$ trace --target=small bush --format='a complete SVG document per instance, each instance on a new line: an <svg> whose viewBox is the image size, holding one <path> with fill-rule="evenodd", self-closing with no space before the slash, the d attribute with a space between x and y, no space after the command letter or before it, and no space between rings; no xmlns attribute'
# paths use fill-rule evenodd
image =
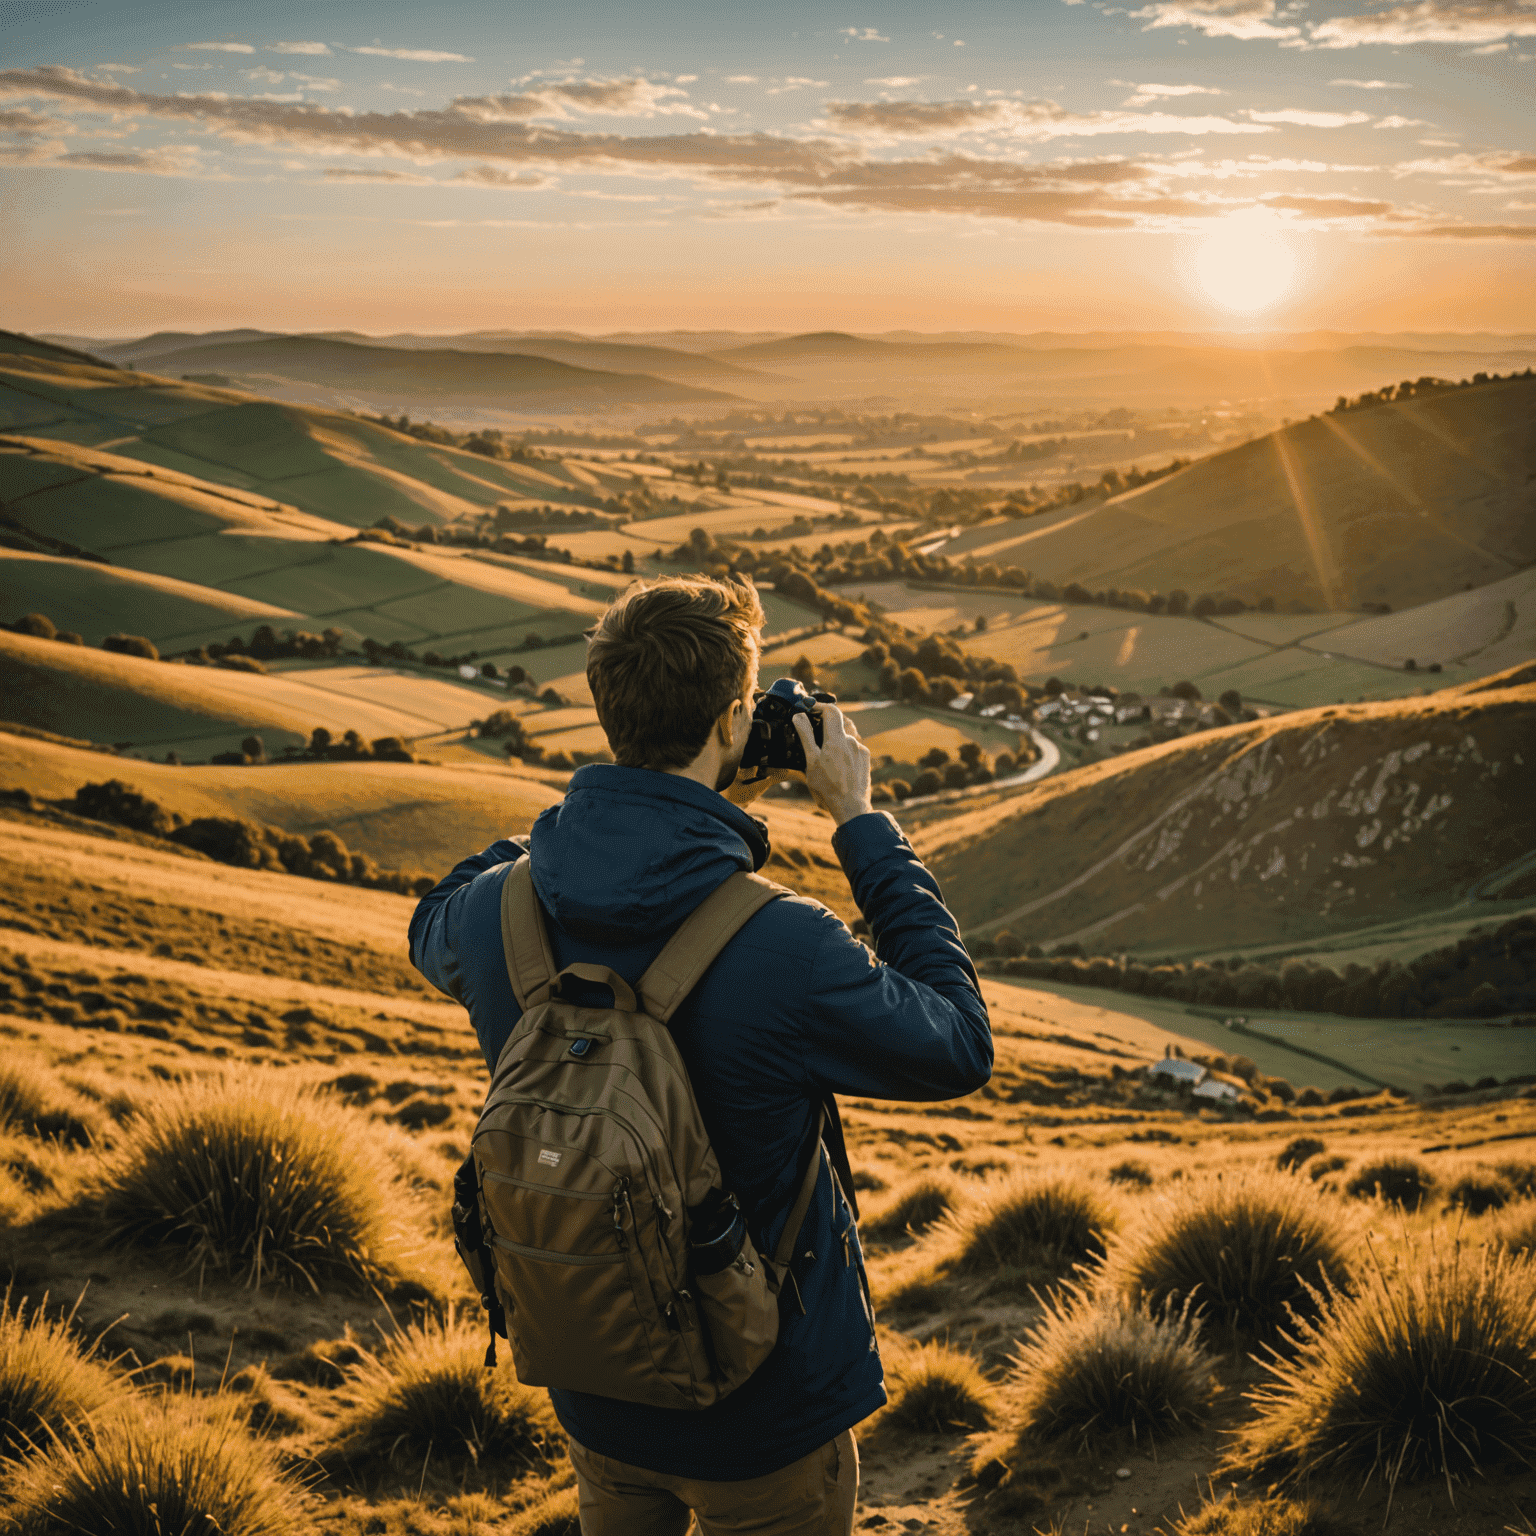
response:
<svg viewBox="0 0 1536 1536"><path fill-rule="evenodd" d="M505 1529L505 1536L580 1536L578 1490L569 1488L541 1500L517 1515Z"/></svg>
<svg viewBox="0 0 1536 1536"><path fill-rule="evenodd" d="M61 1440L15 1472L6 1490L11 1502L3 1526L8 1536L69 1536L73 1533L123 1533L127 1536L287 1536L300 1530L301 1495L279 1472L271 1448L248 1433L243 1418L230 1403L207 1411L197 1399L171 1397L151 1409L101 1423L88 1444Z"/></svg>
<svg viewBox="0 0 1536 1536"><path fill-rule="evenodd" d="M1325 1142L1313 1137L1301 1136L1290 1141L1277 1156L1276 1165L1281 1171L1291 1171L1299 1168L1311 1159L1326 1150Z"/></svg>
<svg viewBox="0 0 1536 1536"><path fill-rule="evenodd" d="M1496 1246L1517 1255L1523 1254L1536 1263L1536 1213L1526 1210L1514 1213L1500 1225L1493 1240Z"/></svg>
<svg viewBox="0 0 1536 1536"><path fill-rule="evenodd" d="M1465 1481L1502 1462L1536 1465L1536 1270L1531 1259L1457 1243L1443 1249L1424 1241L1406 1244L1389 1260L1376 1255L1357 1277L1351 1298L1329 1288L1315 1322L1303 1326L1298 1355L1266 1363L1273 1381L1251 1396L1258 1416L1240 1435L1235 1453L1241 1464L1285 1469L1297 1478L1343 1475L1365 1484L1378 1475L1389 1485L1428 1478Z"/></svg>
<svg viewBox="0 0 1536 1536"><path fill-rule="evenodd" d="M522 1386L506 1358L495 1370L485 1368L485 1329L452 1315L444 1322L432 1321L404 1328L379 1355L369 1355L348 1374L357 1405L337 1426L319 1455L325 1465L345 1464L381 1473L392 1461L421 1466L428 1455L452 1468L475 1463L502 1477L510 1469L531 1470L551 1462L565 1451L563 1437L544 1390Z"/></svg>
<svg viewBox="0 0 1536 1536"><path fill-rule="evenodd" d="M920 1233L928 1229L955 1205L956 1191L952 1184L932 1178L923 1178L903 1189L886 1205L861 1224L861 1235L878 1242L898 1240L909 1232Z"/></svg>
<svg viewBox="0 0 1536 1536"><path fill-rule="evenodd" d="M1426 1165L1412 1158L1399 1156L1379 1159L1361 1166L1345 1186L1345 1192L1353 1198L1362 1199L1380 1198L1383 1202L1410 1211L1417 1211L1435 1187L1436 1177Z"/></svg>
<svg viewBox="0 0 1536 1536"><path fill-rule="evenodd" d="M0 1065L0 1132L19 1132L36 1137L55 1138L76 1145L86 1145L93 1139L94 1128L89 1107L84 1105L69 1107L59 1102L59 1090L32 1067Z"/></svg>
<svg viewBox="0 0 1536 1536"><path fill-rule="evenodd" d="M133 1124L123 1152L104 1174L99 1199L105 1241L116 1244L180 1247L193 1267L224 1270L257 1286L266 1281L318 1291L325 1284L381 1284L399 1278L388 1204L394 1182L387 1162L371 1153L351 1113L296 1088L248 1079L217 1079L166 1093Z"/></svg>
<svg viewBox="0 0 1536 1536"><path fill-rule="evenodd" d="M1497 1165L1496 1172L1510 1187L1516 1197L1520 1199L1529 1199L1536 1198L1536 1163L1516 1161L1507 1161Z"/></svg>
<svg viewBox="0 0 1536 1536"><path fill-rule="evenodd" d="M1182 1518L1173 1528L1173 1536L1353 1536L1355 1527L1342 1521L1330 1508L1308 1497L1292 1498L1282 1494L1270 1494L1249 1502L1241 1502L1235 1497L1208 1504L1196 1514Z"/></svg>
<svg viewBox="0 0 1536 1536"><path fill-rule="evenodd" d="M87 818L124 826L130 829L158 836L168 836L173 826L172 817L164 808L122 780L115 779L100 783L88 783L77 789L72 808L76 814Z"/></svg>
<svg viewBox="0 0 1536 1536"><path fill-rule="evenodd" d="M992 1428L996 1411L996 1391L971 1356L935 1341L894 1355L887 1363L887 1382L891 1402L881 1415L881 1422L902 1429L925 1433L974 1432Z"/></svg>
<svg viewBox="0 0 1536 1536"><path fill-rule="evenodd" d="M1010 1179L983 1193L976 1205L963 1213L950 1213L942 1223L959 1242L954 1267L959 1274L974 1274L1006 1268L1059 1273L1105 1252L1105 1236L1117 1227L1116 1217L1091 1186L1065 1179L1041 1180L1024 1177Z"/></svg>
<svg viewBox="0 0 1536 1536"><path fill-rule="evenodd" d="M125 1392L124 1383L114 1370L95 1357L95 1347L82 1351L69 1331L73 1316L49 1320L42 1305L29 1308L25 1298L12 1302L9 1287L0 1301L0 1462L20 1458L54 1438L64 1437Z"/></svg>
<svg viewBox="0 0 1536 1536"><path fill-rule="evenodd" d="M1198 1342L1198 1323L1187 1307L1155 1317L1142 1307L1096 1302L1070 1284L1060 1296L1045 1296L1043 1316L1027 1329L1014 1356L1015 1373L1008 1386L1010 1415L1023 1439L1066 1440L1081 1448L1126 1434L1139 1444L1201 1425L1217 1390L1209 1358Z"/></svg>
<svg viewBox="0 0 1536 1536"><path fill-rule="evenodd" d="M1496 1174L1486 1170L1478 1170L1461 1176L1447 1191L1446 1210L1461 1210L1470 1216L1479 1216L1491 1211L1501 1210L1515 1197L1511 1185Z"/></svg>
<svg viewBox="0 0 1536 1536"><path fill-rule="evenodd" d="M1119 1247L1111 1262L1111 1282L1129 1301L1142 1300L1155 1314L1190 1304L1229 1336L1272 1341L1288 1323L1293 1309L1304 1312L1313 1305L1311 1290L1330 1276L1343 1278L1347 1243L1337 1216L1315 1193L1295 1177L1278 1174L1207 1181L1188 1186L1139 1229L1132 1241Z"/></svg>
<svg viewBox="0 0 1536 1536"><path fill-rule="evenodd" d="M1330 1175L1341 1171L1349 1165L1349 1159L1343 1155L1335 1154L1330 1156L1319 1157L1306 1169L1309 1179L1315 1184L1319 1184ZM1337 1189L1337 1181L1330 1180L1322 1187L1330 1189Z"/></svg>
<svg viewBox="0 0 1536 1536"><path fill-rule="evenodd" d="M1143 1189L1151 1187L1155 1181L1151 1167L1144 1160L1134 1159L1126 1159L1115 1165L1109 1172L1108 1177L1111 1183L1119 1185L1132 1185Z"/></svg>

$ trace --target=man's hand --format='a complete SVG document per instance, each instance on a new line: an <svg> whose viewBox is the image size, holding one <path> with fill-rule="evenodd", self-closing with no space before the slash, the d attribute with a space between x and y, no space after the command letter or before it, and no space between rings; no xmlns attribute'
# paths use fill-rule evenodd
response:
<svg viewBox="0 0 1536 1536"><path fill-rule="evenodd" d="M801 737L806 759L805 781L815 802L840 826L853 818L871 812L871 756L868 748L859 738L856 728L835 705L820 705L824 744L816 746L811 720L801 712L792 716L793 727Z"/></svg>
<svg viewBox="0 0 1536 1536"><path fill-rule="evenodd" d="M745 780L740 774L722 793L726 799L741 808L746 808L770 789L779 784L799 776L787 770L769 770L761 779Z"/></svg>

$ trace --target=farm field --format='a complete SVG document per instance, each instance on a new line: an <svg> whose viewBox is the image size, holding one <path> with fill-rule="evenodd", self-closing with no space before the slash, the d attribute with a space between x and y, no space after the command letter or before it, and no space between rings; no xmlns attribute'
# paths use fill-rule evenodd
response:
<svg viewBox="0 0 1536 1536"><path fill-rule="evenodd" d="M397 1380L407 1364L390 1340L418 1338L424 1368L482 1381L484 1338L450 1248L444 1211L482 1096L485 1070L461 1009L427 990L402 960L410 898L250 870L71 830L10 809L0 815L5 927L0 933L0 1017L10 1074L42 1114L97 1139L46 1138L24 1117L7 1123L0 1189L0 1261L12 1277L9 1307L76 1295L87 1268L94 1277L74 1317L82 1340L114 1322L110 1352L137 1377L106 1376L105 1424L119 1408L148 1423L180 1410L154 1384L167 1381L197 1404L224 1392L279 1460L310 1466L290 1529L358 1536L369 1529L569 1530L575 1496L562 1442L529 1400L536 1435L519 1456L477 1460L456 1449L453 1406L338 1461L330 1448L360 1420L352 1362ZM1072 1261L1089 1263L1098 1303L1110 1306L1117 1281L1093 1267L1094 1249L1020 1246L978 1262L963 1254L1000 1199L1066 1181L1101 1226L1138 1245L1236 1181L1261 1199L1299 1202L1354 1274L1369 1241L1380 1261L1413 1263L1429 1243L1477 1254L1528 1219L1528 1200L1481 1216L1442 1215L1441 1196L1465 1178L1529 1166L1536 1102L1522 1086L1418 1100L1371 1093L1341 1102L1225 1111L1145 1089L1143 1074L1170 1050L1231 1064L1190 1016L1160 1023L1100 1000L986 980L997 1054L992 1082L964 1100L928 1106L846 1100L841 1107L864 1208L864 1242L892 1405L860 1427L862 1529L926 1529L942 1536L994 1536L1089 1523L1168 1533L1214 1482L1241 1506L1261 1499L1265 1480L1222 1461L1231 1431L1250 1428L1262 1373L1212 1318L1193 1357L1195 1413L1137 1446L1020 1439L1010 1354L1042 1324ZM338 1271L313 1290L270 1273L259 1289L217 1251L198 1274L173 1238L121 1243L70 1220L103 1158L137 1159L144 1113L208 1114L231 1094L263 1114L266 1136L288 1137L293 1091L313 1095L350 1158L369 1167L384 1229L371 1290ZM1504 1471L1448 1493L1443 1480L1404 1479L1392 1499L1341 1477L1310 1485L1349 1512L1341 1536L1454 1530L1458 1536L1496 1536L1516 1513L1536 1509L1536 1479ZM1418 1212L1346 1193L1346 1181L1390 1156L1408 1160L1434 1193ZM964 1374L936 1420L924 1369ZM940 1191L907 1230L901 1202L922 1184ZM1275 1174L1300 1137L1306 1173ZM497 1377L521 1405L504 1353ZM975 1478L993 1459L1014 1477Z"/></svg>

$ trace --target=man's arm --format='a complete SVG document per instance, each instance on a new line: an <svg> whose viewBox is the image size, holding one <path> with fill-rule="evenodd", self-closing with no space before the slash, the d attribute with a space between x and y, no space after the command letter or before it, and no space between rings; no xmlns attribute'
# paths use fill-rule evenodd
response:
<svg viewBox="0 0 1536 1536"><path fill-rule="evenodd" d="M482 852L465 859L419 901L408 928L410 961L432 985L462 1004L462 975L457 956L457 909L460 904L455 899L475 878L500 864L517 860L527 852L527 840L522 838L499 840Z"/></svg>

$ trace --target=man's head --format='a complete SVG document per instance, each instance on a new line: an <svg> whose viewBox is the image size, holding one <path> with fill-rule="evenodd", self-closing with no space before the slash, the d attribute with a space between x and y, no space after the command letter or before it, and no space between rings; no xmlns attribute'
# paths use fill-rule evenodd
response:
<svg viewBox="0 0 1536 1536"><path fill-rule="evenodd" d="M669 577L631 589L608 609L591 635L586 670L600 721L619 765L667 771L688 768L718 731L723 752L721 789L731 781L745 744L742 711L749 717L758 668L758 633L765 619L751 584L700 577Z"/></svg>

